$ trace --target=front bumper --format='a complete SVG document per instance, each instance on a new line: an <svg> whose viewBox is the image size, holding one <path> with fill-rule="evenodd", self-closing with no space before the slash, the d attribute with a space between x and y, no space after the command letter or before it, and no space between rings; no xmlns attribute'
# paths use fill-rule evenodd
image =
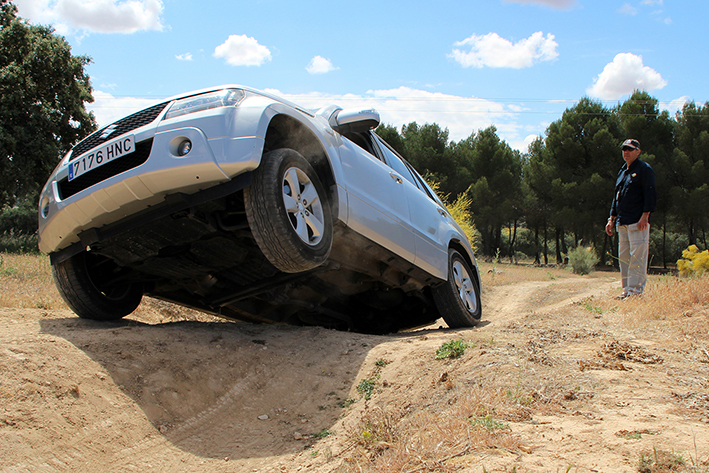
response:
<svg viewBox="0 0 709 473"><path fill-rule="evenodd" d="M76 180L68 184L68 166L66 160L55 170L45 186L40 197L39 249L46 253L53 253L81 242L80 234L120 221L164 202L166 196L176 194L194 194L225 182L258 166L264 139L258 136L224 137L209 138L199 127L181 127L153 133L154 129L135 132L136 154L140 145L147 155L145 159L133 156L137 164L131 168L130 162L124 166L128 168L106 178L90 178L86 188L71 186ZM177 156L176 144L187 138L192 142L192 149L184 156Z"/></svg>

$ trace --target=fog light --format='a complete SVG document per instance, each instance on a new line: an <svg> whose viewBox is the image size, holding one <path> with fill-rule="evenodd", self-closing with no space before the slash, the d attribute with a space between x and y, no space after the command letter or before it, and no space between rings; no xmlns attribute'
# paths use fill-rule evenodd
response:
<svg viewBox="0 0 709 473"><path fill-rule="evenodd" d="M187 139L185 139L178 145L177 150L178 156L182 157L186 155L190 152L192 145L191 141Z"/></svg>
<svg viewBox="0 0 709 473"><path fill-rule="evenodd" d="M42 217L46 219L49 215L49 208L50 202L48 197L44 197L42 200L41 205L41 213Z"/></svg>

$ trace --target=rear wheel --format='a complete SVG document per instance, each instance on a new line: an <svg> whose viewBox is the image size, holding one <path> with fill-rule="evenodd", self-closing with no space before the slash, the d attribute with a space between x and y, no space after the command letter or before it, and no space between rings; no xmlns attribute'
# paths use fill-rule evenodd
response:
<svg viewBox="0 0 709 473"><path fill-rule="evenodd" d="M54 280L60 294L69 307L81 318L103 321L117 320L133 312L141 302L143 293L140 285L117 281L121 269L109 259L89 253L83 252L52 266Z"/></svg>
<svg viewBox="0 0 709 473"><path fill-rule="evenodd" d="M480 287L468 263L457 250L449 250L448 264L449 268L447 281L439 286L433 288L433 294L436 305L443 318L451 328L470 327L474 326L481 320Z"/></svg>
<svg viewBox="0 0 709 473"><path fill-rule="evenodd" d="M289 273L295 273L312 269L324 263L329 255L332 244L333 225L331 212L326 192L313 168L303 156L291 149L277 149L264 155L260 166L254 171L251 185L244 190L244 200L247 217L252 233L259 247L268 260L279 270Z"/></svg>

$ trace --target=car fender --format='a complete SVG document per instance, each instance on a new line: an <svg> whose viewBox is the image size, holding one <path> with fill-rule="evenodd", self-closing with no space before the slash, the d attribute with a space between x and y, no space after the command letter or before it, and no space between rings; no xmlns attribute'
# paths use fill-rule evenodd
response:
<svg viewBox="0 0 709 473"><path fill-rule="evenodd" d="M347 192L344 182L342 165L339 153L339 136L330 126L326 119L319 115L313 115L307 114L286 104L278 102L273 102L264 108L261 114L255 134L260 138L261 145L260 149L254 149L253 161L260 164L264 151L264 147L267 133L274 119L279 115L288 117L296 121L306 128L318 143L324 157L325 157L334 182L335 189L330 190L337 195L337 218L346 223L348 219Z"/></svg>

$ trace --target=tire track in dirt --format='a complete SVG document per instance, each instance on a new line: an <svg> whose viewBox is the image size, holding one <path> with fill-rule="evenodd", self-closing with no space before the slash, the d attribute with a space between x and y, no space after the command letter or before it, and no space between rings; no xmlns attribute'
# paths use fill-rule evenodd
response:
<svg viewBox="0 0 709 473"><path fill-rule="evenodd" d="M618 283L617 278L603 277L583 280L581 284L577 278L564 280L534 281L511 285L493 286L484 289L483 298L483 306L484 310L483 321L489 321L490 326L497 327L504 323L508 323L532 312L541 313L550 312L592 296L597 296L613 289Z"/></svg>

